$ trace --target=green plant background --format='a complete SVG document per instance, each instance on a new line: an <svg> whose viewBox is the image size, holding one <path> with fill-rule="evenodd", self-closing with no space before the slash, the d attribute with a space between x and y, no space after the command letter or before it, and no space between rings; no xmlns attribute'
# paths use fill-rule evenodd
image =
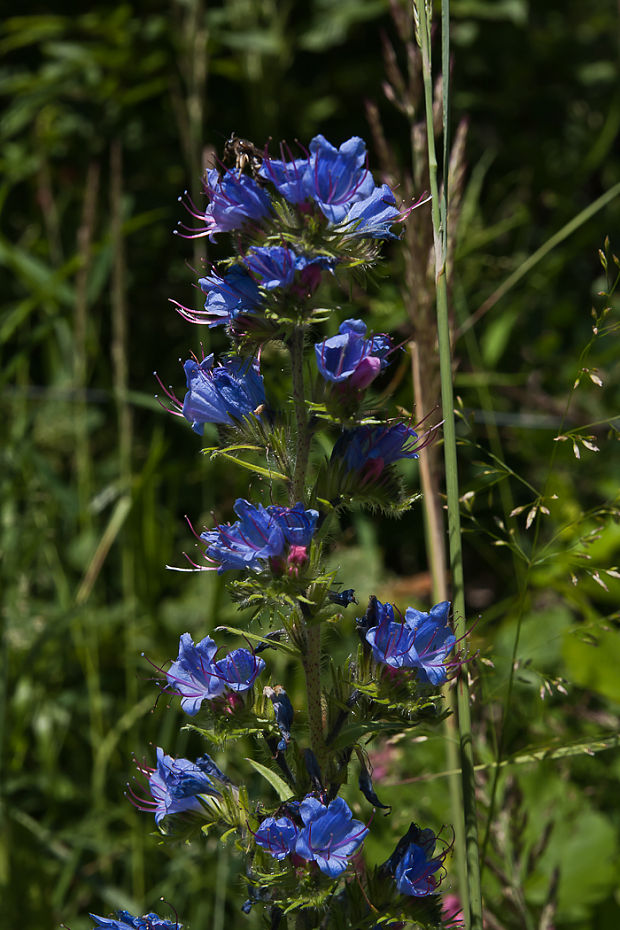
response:
<svg viewBox="0 0 620 930"><path fill-rule="evenodd" d="M370 139L364 102L377 102L389 144L401 166L409 161L409 124L384 96L383 42L393 43L401 67L404 53L386 0L314 0L310 2L148 0L132 4L38 4L4 22L0 35L1 159L0 473L2 626L0 867L2 926L33 930L90 928L87 912L162 909L162 894L192 930L241 925L244 889L236 852L213 837L191 847L160 838L123 796L137 757L151 762L157 744L178 755L200 751L177 708L158 696L152 667L175 657L180 632L204 635L220 623L241 624L218 577L169 572L192 542L183 515L198 525L230 517L234 497L247 492L246 475L200 457L197 436L157 406L152 370L182 391L178 358L202 344L217 351L224 345L219 333L193 329L178 318L167 298L196 304L193 282L207 255L205 243L174 238L182 190L195 191L209 146L220 150L232 130L262 146L268 139L306 142L319 131L336 144L354 134ZM620 182L618 48L618 6L610 1L452 0L452 120L469 119L464 197L457 234L453 304L457 329L455 387L460 407L467 599L473 651L475 752L479 764L481 834L516 628L522 569L505 538L532 550L525 514L546 481L556 436L605 285L597 255L606 235L620 252L620 197L612 198L563 240L469 329L465 323L490 294L568 222ZM505 754L483 879L490 927L543 928L550 888L556 888L555 928L613 930L620 917L618 712L620 707L618 579L603 573L620 562L617 514L620 459L613 419L620 410L620 354L614 333L596 342L587 363L603 380L602 388L585 376L570 405L563 430L583 430L600 451L559 443L538 538L546 556L530 572L518 651L518 670L506 719ZM356 514L344 528L333 558L346 588L423 607L431 596L420 509L394 523ZM412 817L437 829L450 819L443 737L375 749L375 767L387 767L376 788L391 794L392 819L376 817L368 855L380 859ZM375 330L394 329L404 341L412 334L401 297L402 245L395 243L369 291L332 292L338 319L363 314ZM241 777L247 747L233 746L225 764ZM395 400L412 409L407 362ZM347 655L352 616L333 653ZM226 253L219 243L207 247L210 262ZM415 489L418 466L403 468ZM526 510L506 519L506 504Z"/></svg>

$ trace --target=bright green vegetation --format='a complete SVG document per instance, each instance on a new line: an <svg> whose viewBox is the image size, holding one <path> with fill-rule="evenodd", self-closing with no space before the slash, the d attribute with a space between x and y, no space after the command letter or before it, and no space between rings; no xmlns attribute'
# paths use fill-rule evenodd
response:
<svg viewBox="0 0 620 930"><path fill-rule="evenodd" d="M200 270L206 242L186 243L170 234L183 213L175 198L187 187L197 196L204 145L220 149L232 130L262 146L269 136L305 142L321 131L336 144L355 133L368 139L372 163L406 198L427 188L422 87L400 85L394 67L407 74L407 8L396 26L383 0L301 4L232 0L219 5L145 0L136 6L96 4L76 16L72 7L5 20L0 39L4 114L0 128L2 230L1 405L2 629L0 875L3 926L51 930L64 921L74 930L90 927L86 912L165 910L157 899L164 894L191 930L242 926L239 862L214 836L199 847L161 843L150 816L136 812L122 795L136 756L152 762L155 743L180 756L201 750L180 712L165 707L142 651L158 666L176 654L179 633L240 623L217 577L167 572L194 545L182 515L198 526L230 518L232 501L247 489L246 476L221 460L206 462L188 425L166 416L153 399L152 369L182 392L180 357L200 346L223 349L221 334L180 326L167 298L197 302L184 261ZM490 929L616 930L620 915L618 778L620 505L618 299L611 293L620 249L618 11L612 2L453 0L448 298L452 326L467 629L476 623L470 638L473 747L477 776L483 895ZM391 270L363 293L325 292L325 306L339 306L337 319L364 314L375 331L397 330L405 342L415 339L426 362L434 356L434 294L429 282L430 207L412 213L405 242L391 246ZM344 587L422 608L433 602L422 505L399 521L350 520L340 573ZM378 794L389 792L394 811L386 839L414 818L437 829L451 819L445 737L434 736L423 743L373 748ZM440 401L438 374L427 363L415 415ZM409 357L405 352L392 390L407 411L413 406ZM248 753L241 742L227 751L228 772ZM380 28L396 52L383 61ZM606 276L597 254L609 234ZM373 147L381 122L389 150ZM226 246L208 245L210 261L225 255ZM398 108L381 93L387 74ZM415 490L420 469L402 466ZM348 642L338 640L329 651L347 655ZM382 843L380 816L372 843ZM454 867L444 889L457 886Z"/></svg>

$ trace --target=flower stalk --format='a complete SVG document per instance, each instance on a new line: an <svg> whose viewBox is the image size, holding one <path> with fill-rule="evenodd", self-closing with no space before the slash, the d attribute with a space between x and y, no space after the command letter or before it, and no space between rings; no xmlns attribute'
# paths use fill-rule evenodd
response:
<svg viewBox="0 0 620 930"><path fill-rule="evenodd" d="M465 610L456 442L446 268L447 218L445 177L441 199L439 194L438 171L433 122L433 100L431 50L431 28L432 5L423 0L414 6L418 16L418 39L421 48L427 131L428 158L435 257L435 274L437 321L444 430L444 449L448 518L449 551L455 616L460 627L457 632L464 632ZM467 902L463 902L470 930L482 930L482 914L478 833L475 791L475 781L468 684L466 673L458 675L457 699L467 871ZM442 0L442 22L444 47L446 43L449 7L447 0ZM447 101L449 73L443 73L443 101ZM447 106L444 102L444 119L447 115Z"/></svg>

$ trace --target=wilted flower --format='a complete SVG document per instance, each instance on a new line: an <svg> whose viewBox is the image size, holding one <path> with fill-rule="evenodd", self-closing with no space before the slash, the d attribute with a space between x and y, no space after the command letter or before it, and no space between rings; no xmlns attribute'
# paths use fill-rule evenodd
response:
<svg viewBox="0 0 620 930"><path fill-rule="evenodd" d="M177 921L173 922L167 919L162 918L152 912L139 917L135 917L125 910L121 910L117 912L117 919L101 917L93 914L88 914L95 922L95 927L105 930L182 930L182 925Z"/></svg>
<svg viewBox="0 0 620 930"><path fill-rule="evenodd" d="M366 326L363 321L355 319L347 319L340 326L338 335L329 338L315 345L315 353L317 366L321 375L328 381L339 384L346 382L353 389L360 390L368 386L387 364L387 357L392 345L390 337L384 334L378 334L366 339Z"/></svg>
<svg viewBox="0 0 620 930"><path fill-rule="evenodd" d="M203 794L214 796L219 794L209 777L200 765L183 758L174 758L164 753L163 748L157 747L157 767L153 769L147 766L139 766L139 770L148 777L152 801L141 801L135 797L136 806L143 810L154 810L157 825L168 815L191 811L202 811L202 806L197 796Z"/></svg>
<svg viewBox="0 0 620 930"><path fill-rule="evenodd" d="M257 844L268 851L270 855L279 860L294 852L295 846L299 831L294 822L287 817L276 818L268 817L261 822L259 828L254 835Z"/></svg>
<svg viewBox="0 0 620 930"><path fill-rule="evenodd" d="M420 829L416 824L412 823L407 833L399 842L393 854L382 867L395 878L398 891L403 894L418 897L434 894L440 882L435 874L443 864L447 853L445 852L433 857L437 838L431 829Z"/></svg>
<svg viewBox="0 0 620 930"><path fill-rule="evenodd" d="M215 666L214 659L218 648L213 640L208 636L195 645L189 633L183 633L180 639L178 657L166 674L169 687L181 695L181 708L191 716L196 714L204 700L212 700L224 691L225 685Z"/></svg>
<svg viewBox="0 0 620 930"><path fill-rule="evenodd" d="M364 824L352 818L352 813L345 801L341 798L335 798L327 807L311 795L301 802L300 811L304 824L296 841L295 852L304 859L316 862L321 871L332 878L340 875L346 868L349 860L359 847L368 831Z"/></svg>
<svg viewBox="0 0 620 930"><path fill-rule="evenodd" d="M256 678L265 668L265 661L245 648L239 648L229 653L221 660L215 663L215 670L222 680L226 687L235 692L242 692L250 689Z"/></svg>
<svg viewBox="0 0 620 930"><path fill-rule="evenodd" d="M281 734L282 738L277 746L278 751L285 751L291 736L290 731L294 715L294 710L291 702L284 688L277 684L275 688L267 686L263 689L263 693L271 700L273 706L276 723Z"/></svg>
<svg viewBox="0 0 620 930"><path fill-rule="evenodd" d="M192 359L186 361L183 366L186 373L188 390L183 403L183 414L198 434L202 436L205 423L215 423L232 425L233 419L239 419L253 412L266 402L263 380L257 369L256 363L249 360L234 357L224 359L223 364L213 367L213 355L211 354L199 363Z"/></svg>
<svg viewBox="0 0 620 930"><path fill-rule="evenodd" d="M232 525L222 525L203 533L200 538L207 544L207 557L219 563L218 572L241 568L260 570L266 560L282 556L289 545L309 545L319 516L316 510L305 510L300 502L293 509L272 504L266 508L261 505L253 505L241 498L235 502L234 510L240 519Z"/></svg>

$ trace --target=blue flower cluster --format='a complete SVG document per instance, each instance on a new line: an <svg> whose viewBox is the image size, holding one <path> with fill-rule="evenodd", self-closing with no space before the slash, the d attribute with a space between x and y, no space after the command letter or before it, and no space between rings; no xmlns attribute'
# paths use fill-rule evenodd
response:
<svg viewBox="0 0 620 930"><path fill-rule="evenodd" d="M222 694L227 689L237 693L249 690L258 676L265 668L265 661L245 648L233 650L222 659L214 661L218 648L213 640L208 635L195 645L190 633L185 633L180 637L178 658L171 665L166 675L169 688L182 696L181 707L190 716L197 714L204 700L212 700Z"/></svg>
<svg viewBox="0 0 620 930"><path fill-rule="evenodd" d="M387 185L377 186L367 166L366 145L360 137L352 137L337 148L327 141L324 136L318 135L311 141L306 159L277 160L267 157L259 173L290 203L298 206L315 204L331 225L340 227L351 235L375 238L396 238L389 227L401 217L393 193Z"/></svg>
<svg viewBox="0 0 620 930"><path fill-rule="evenodd" d="M313 796L308 794L298 806L299 824L289 816L265 818L255 834L257 844L268 851L276 860L294 854L307 861L315 861L322 872L333 879L344 872L350 859L359 848L368 831L364 824L354 819L351 810L343 799L338 797L326 805Z"/></svg>
<svg viewBox="0 0 620 930"><path fill-rule="evenodd" d="M172 922L170 920L159 917L156 913L151 912L140 917L135 917L125 910L117 911L117 919L101 917L93 914L88 915L95 921L95 928L103 928L103 930L182 930L182 925L178 921Z"/></svg>
<svg viewBox="0 0 620 930"><path fill-rule="evenodd" d="M385 664L395 669L408 668L416 669L418 679L421 683L439 686L447 680L446 658L454 647L456 639L448 624L450 602L445 601L433 606L427 614L412 607L407 608L404 619L400 621L395 620L393 605L375 601L377 624L364 631L365 639L371 647L376 662Z"/></svg>
<svg viewBox="0 0 620 930"><path fill-rule="evenodd" d="M272 505L265 508L261 505L253 505L243 498L238 498L234 506L235 512L240 519L231 525L222 525L201 534L201 539L207 544L206 556L213 561L219 563L218 572L234 569L249 569L258 571L265 567L266 562L271 561L272 568L279 569L283 568L282 557L289 553L284 563L293 574L304 564L307 550L315 530L319 514L313 509L306 510L300 502L292 508Z"/></svg>

